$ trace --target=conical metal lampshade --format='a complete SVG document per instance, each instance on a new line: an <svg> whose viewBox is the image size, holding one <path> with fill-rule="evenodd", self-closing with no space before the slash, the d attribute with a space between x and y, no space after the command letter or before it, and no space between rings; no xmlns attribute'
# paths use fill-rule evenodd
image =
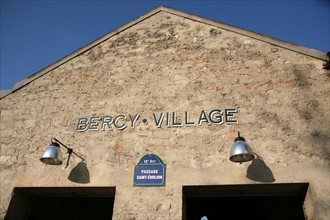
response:
<svg viewBox="0 0 330 220"><path fill-rule="evenodd" d="M40 159L40 161L46 164L55 165L61 165L62 163L62 155L59 144L55 142L54 144L54 142L45 150Z"/></svg>
<svg viewBox="0 0 330 220"><path fill-rule="evenodd" d="M255 157L251 148L245 141L246 140L242 137L238 136L235 140L235 141L230 151L230 161L240 163L249 161L254 159Z"/></svg>

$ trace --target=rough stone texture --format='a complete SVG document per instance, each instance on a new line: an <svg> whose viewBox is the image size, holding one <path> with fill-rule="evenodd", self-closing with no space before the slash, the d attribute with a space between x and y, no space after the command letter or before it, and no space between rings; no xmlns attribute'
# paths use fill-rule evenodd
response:
<svg viewBox="0 0 330 220"><path fill-rule="evenodd" d="M249 163L239 165L228 161L230 147L239 130L257 154L261 156L274 177L275 183L310 182L306 212L309 219L328 219L330 207L329 141L330 137L329 116L329 72L322 69L323 61L241 35L167 13L158 13L103 42L86 52L62 65L1 100L1 157L1 208L0 219L6 214L13 188L19 186L116 186L116 195L113 219L182 219L182 185L256 184L260 182L246 178ZM196 122L201 110L210 111L217 108L223 110L230 107L238 108L238 125L206 125L176 128L151 126L153 113L168 112L177 112L181 118L187 110ZM50 141L51 137L56 137L86 158L91 182L83 185L69 181L67 176L80 160L74 155L67 169L40 164L39 156ZM142 156L149 153L157 154L167 165L167 178L166 187L132 187L134 167ZM78 118L97 116L115 115L141 114L135 129L75 132ZM146 117L150 123L147 127L141 121Z"/></svg>

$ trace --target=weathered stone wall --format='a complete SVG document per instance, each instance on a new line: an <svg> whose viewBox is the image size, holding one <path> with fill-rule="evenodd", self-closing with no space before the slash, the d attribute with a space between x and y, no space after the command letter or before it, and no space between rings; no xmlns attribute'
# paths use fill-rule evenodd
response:
<svg viewBox="0 0 330 220"><path fill-rule="evenodd" d="M182 185L193 185L249 184L263 182L285 183L296 182L310 182L308 211L309 219L326 219L330 216L329 209L330 200L329 147L330 134L329 119L329 73L322 69L323 61L254 39L167 13L158 13L103 42L86 52L62 65L1 100L1 219L5 215L13 188L17 186L116 186L116 195L113 219L182 219ZM181 121L185 111L189 111L192 120L197 121L201 110L225 109L231 107L239 109L236 115L238 125L208 125L204 123L200 126L172 128L152 126L152 113L177 112ZM67 169L42 164L39 160L41 153L50 142L51 137L56 137L86 158L91 182L83 185L69 181L67 177L79 161L74 155ZM238 130L270 169L274 180L264 176L258 181L247 178L247 170L250 164L234 164L228 160L229 151ZM167 178L166 187L133 187L134 167L142 156L150 153L157 154L167 165ZM115 115L141 114L134 129L76 132L77 118L97 116ZM143 124L144 117L150 121L148 125Z"/></svg>

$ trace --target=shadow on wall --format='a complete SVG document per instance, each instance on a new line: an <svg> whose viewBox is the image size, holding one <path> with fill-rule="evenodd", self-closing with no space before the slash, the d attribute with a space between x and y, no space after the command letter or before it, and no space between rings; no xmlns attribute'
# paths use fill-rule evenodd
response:
<svg viewBox="0 0 330 220"><path fill-rule="evenodd" d="M248 179L260 182L275 182L275 179L272 172L268 166L265 163L261 157L257 155L257 158L254 159L250 165L247 170L247 174L246 176Z"/></svg>
<svg viewBox="0 0 330 220"><path fill-rule="evenodd" d="M84 184L86 184L90 182L90 175L89 171L87 167L87 163L83 161L81 162L79 162L76 167L73 168L70 173L68 179L73 182Z"/></svg>

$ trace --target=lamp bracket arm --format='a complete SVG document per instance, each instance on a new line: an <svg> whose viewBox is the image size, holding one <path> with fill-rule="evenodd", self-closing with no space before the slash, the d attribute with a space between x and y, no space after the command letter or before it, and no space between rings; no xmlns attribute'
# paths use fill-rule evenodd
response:
<svg viewBox="0 0 330 220"><path fill-rule="evenodd" d="M263 161L263 158L259 155L257 153L253 152L254 155L259 159Z"/></svg>
<svg viewBox="0 0 330 220"><path fill-rule="evenodd" d="M54 142L53 140L55 140L55 143L56 142L60 144L68 150L70 150L70 148L65 145L62 143L57 139L53 137L52 139L52 142ZM73 149L71 149L71 150L72 150Z"/></svg>
<svg viewBox="0 0 330 220"><path fill-rule="evenodd" d="M74 154L81 159L82 159L83 162L86 162L86 160L82 157L73 151L71 152Z"/></svg>
<svg viewBox="0 0 330 220"><path fill-rule="evenodd" d="M73 149L68 147L62 143L57 139L53 137L52 138L52 142L54 142L54 141L58 143L67 149L67 152L70 156L72 153L77 156L81 159L82 159L82 161L86 162L86 160L82 157L73 151Z"/></svg>

